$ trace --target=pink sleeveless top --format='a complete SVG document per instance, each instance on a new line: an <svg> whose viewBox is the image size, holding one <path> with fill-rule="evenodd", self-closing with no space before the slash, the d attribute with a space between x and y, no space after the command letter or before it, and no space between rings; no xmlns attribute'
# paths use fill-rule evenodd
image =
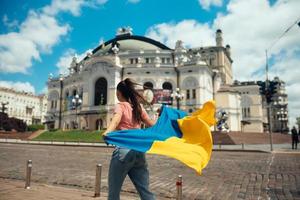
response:
<svg viewBox="0 0 300 200"><path fill-rule="evenodd" d="M137 129L141 127L141 123L135 122L135 120L133 118L132 108L130 103L126 102L119 102L116 106L114 112L115 115L116 113L122 115L121 120L116 129L118 130ZM150 118L149 117L144 108L142 106L142 114L141 116L143 120L146 119Z"/></svg>

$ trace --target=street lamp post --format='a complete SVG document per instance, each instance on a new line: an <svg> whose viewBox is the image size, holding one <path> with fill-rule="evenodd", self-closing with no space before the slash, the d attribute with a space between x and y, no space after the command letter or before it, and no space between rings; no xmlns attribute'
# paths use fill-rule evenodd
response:
<svg viewBox="0 0 300 200"><path fill-rule="evenodd" d="M61 129L62 114L62 103L63 89L63 76L61 73L59 78L60 86L60 100L59 104L60 102L59 113L59 129Z"/></svg>
<svg viewBox="0 0 300 200"><path fill-rule="evenodd" d="M177 107L178 111L180 108L180 99L181 101L184 97L184 94L180 93L180 89L178 88L176 88L176 89L171 95L172 98L175 99L176 99Z"/></svg>
<svg viewBox="0 0 300 200"><path fill-rule="evenodd" d="M72 100L73 108L75 108L75 120L76 118L75 125L76 130L78 127L77 113L77 109L79 105L80 106L82 102L82 101L78 94L76 94L74 98Z"/></svg>

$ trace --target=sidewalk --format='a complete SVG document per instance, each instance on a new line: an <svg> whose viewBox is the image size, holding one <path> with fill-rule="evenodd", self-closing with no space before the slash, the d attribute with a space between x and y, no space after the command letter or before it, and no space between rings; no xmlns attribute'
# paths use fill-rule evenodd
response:
<svg viewBox="0 0 300 200"><path fill-rule="evenodd" d="M71 188L54 186L42 184L34 183L33 182L30 189L24 189L24 181L19 180L5 179L0 178L0 183L1 187L0 192L0 200L25 200L23 199L30 200L93 200L102 200L107 199L107 193L101 193L101 197L96 198L92 196L94 195L93 191L89 191ZM121 193L121 200L139 200L139 197L137 195L128 193Z"/></svg>
<svg viewBox="0 0 300 200"><path fill-rule="evenodd" d="M79 146L92 147L96 146L97 147L110 147L112 146L108 146L104 143L97 143L79 142L67 142L49 141L34 141L30 140L12 139L6 139L0 138L0 143L4 143L21 144L29 144L46 145L51 145L68 146Z"/></svg>
<svg viewBox="0 0 300 200"><path fill-rule="evenodd" d="M0 143L24 144L28 144L47 145L70 146L94 147L114 147L110 145L108 146L104 143L98 143L76 142L67 142L45 141L33 141L29 140L13 139L6 139L0 138ZM223 145L213 145L213 150L228 150L247 151L257 151L270 152L270 144L246 144L226 145L221 144ZM273 151L276 152L300 152L300 144L298 149L296 150L291 149L291 145L290 143L286 143L284 144L273 144Z"/></svg>
<svg viewBox="0 0 300 200"><path fill-rule="evenodd" d="M256 151L271 152L270 144L239 144L235 145L213 145L213 150L235 150L244 151ZM287 143L285 144L273 144L273 152L280 153L292 152L295 153L300 153L300 144L298 148L299 149L293 150L291 144Z"/></svg>

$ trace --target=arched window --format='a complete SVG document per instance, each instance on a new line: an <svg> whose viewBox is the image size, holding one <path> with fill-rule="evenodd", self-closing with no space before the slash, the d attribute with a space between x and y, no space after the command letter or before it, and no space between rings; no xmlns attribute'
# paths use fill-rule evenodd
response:
<svg viewBox="0 0 300 200"><path fill-rule="evenodd" d="M67 99L69 97L69 93L68 89L65 93L65 98Z"/></svg>
<svg viewBox="0 0 300 200"><path fill-rule="evenodd" d="M162 86L163 89L166 90L172 90L172 84L169 82L164 82Z"/></svg>
<svg viewBox="0 0 300 200"><path fill-rule="evenodd" d="M107 103L107 81L104 77L100 78L96 81L95 86L95 90L94 105L106 105Z"/></svg>
<svg viewBox="0 0 300 200"><path fill-rule="evenodd" d="M153 83L149 82L145 82L143 86L144 89L153 89Z"/></svg>
<svg viewBox="0 0 300 200"><path fill-rule="evenodd" d="M72 96L76 96L77 92L75 88L72 92Z"/></svg>

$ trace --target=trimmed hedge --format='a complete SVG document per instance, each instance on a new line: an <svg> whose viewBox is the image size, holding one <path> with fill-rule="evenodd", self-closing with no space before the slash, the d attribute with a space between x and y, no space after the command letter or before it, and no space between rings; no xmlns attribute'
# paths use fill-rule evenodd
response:
<svg viewBox="0 0 300 200"><path fill-rule="evenodd" d="M45 129L44 125L42 124L32 124L34 125L29 125L28 127L28 131L30 131L34 132L38 130L42 130Z"/></svg>

